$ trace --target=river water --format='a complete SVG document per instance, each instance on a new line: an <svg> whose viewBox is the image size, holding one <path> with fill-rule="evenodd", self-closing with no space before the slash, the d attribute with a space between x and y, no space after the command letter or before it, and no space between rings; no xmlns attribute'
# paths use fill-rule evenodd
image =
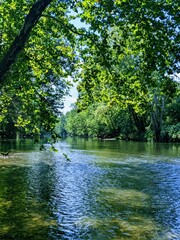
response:
<svg viewBox="0 0 180 240"><path fill-rule="evenodd" d="M180 240L180 144L163 144L128 142L107 140L77 139L68 138L56 144L57 152L47 151L39 152L39 145L32 145L30 141L11 142L1 143L1 152L11 151L8 157L0 156L0 239L7 240L57 240L61 239L112 240Z"/></svg>

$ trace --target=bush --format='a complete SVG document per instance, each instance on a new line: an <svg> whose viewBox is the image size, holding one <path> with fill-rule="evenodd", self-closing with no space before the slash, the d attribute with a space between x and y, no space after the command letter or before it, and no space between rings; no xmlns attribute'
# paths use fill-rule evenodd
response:
<svg viewBox="0 0 180 240"><path fill-rule="evenodd" d="M180 123L178 123L174 125L168 125L164 127L161 133L161 137L164 141L179 142L180 140Z"/></svg>

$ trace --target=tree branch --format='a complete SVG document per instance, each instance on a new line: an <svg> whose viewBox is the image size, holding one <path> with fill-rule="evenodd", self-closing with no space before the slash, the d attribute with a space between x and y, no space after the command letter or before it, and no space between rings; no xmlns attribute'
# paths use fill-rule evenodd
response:
<svg viewBox="0 0 180 240"><path fill-rule="evenodd" d="M29 37L31 31L37 23L43 12L51 2L53 0L39 0L35 3L34 3L28 14L25 19L24 23L19 33L14 40L3 58L0 63L0 85L3 85L5 80L4 76L9 70L12 65L15 61L18 55L23 49Z"/></svg>
<svg viewBox="0 0 180 240"><path fill-rule="evenodd" d="M81 31L79 31L75 28L73 24L71 24L67 25L67 23L65 26L65 23L53 16L45 14L42 14L42 17L51 18L57 22L62 26L66 28L75 34L82 36L88 37L87 36L87 34L86 34Z"/></svg>

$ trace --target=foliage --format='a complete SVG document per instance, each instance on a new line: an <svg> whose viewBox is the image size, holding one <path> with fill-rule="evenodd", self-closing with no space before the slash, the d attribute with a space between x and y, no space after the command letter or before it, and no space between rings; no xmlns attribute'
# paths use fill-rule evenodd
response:
<svg viewBox="0 0 180 240"><path fill-rule="evenodd" d="M87 136L86 119L86 111L81 112L83 113L77 114L76 115L76 110L72 110L74 111L70 112L67 114L68 122L66 122L65 126L65 130L72 136Z"/></svg>
<svg viewBox="0 0 180 240"><path fill-rule="evenodd" d="M180 140L180 123L176 123L178 124L168 125L164 126L163 131L162 129L161 137L166 141L176 142Z"/></svg>
<svg viewBox="0 0 180 240"><path fill-rule="evenodd" d="M60 136L62 137L66 137L67 135L67 130L66 132L65 127L66 121L65 116L63 113L60 118L59 119L59 120L56 124L55 128L55 132Z"/></svg>
<svg viewBox="0 0 180 240"><path fill-rule="evenodd" d="M174 98L172 103L167 106L166 114L166 118L164 122L164 125L162 129L161 136L165 141L171 141L176 142L180 140L180 110L179 112L180 106L180 100L179 96L175 98Z"/></svg>
<svg viewBox="0 0 180 240"><path fill-rule="evenodd" d="M121 109L117 106L109 107L101 103L89 106L85 111L77 112L77 108L72 110L65 115L65 121L64 128L68 135L73 136L90 137L105 138L114 137L118 137L122 139L134 139L136 131L135 130L132 117L130 115L128 109ZM62 124L59 128L62 128Z"/></svg>
<svg viewBox="0 0 180 240"><path fill-rule="evenodd" d="M49 6L45 8L41 17L33 26L30 32L30 36L24 47L15 58L15 62L10 66L10 70L2 77L3 71L0 72L0 99L1 111L0 122L12 122L15 127L24 134L39 135L42 130L52 132L55 126L60 110L63 106L63 96L67 93L69 82L66 77L73 71L75 61L74 48L74 41L75 37L66 27L68 19L68 1L39 1L39 3L48 2L52 2ZM9 52L10 49L16 49L15 41L22 32L23 27L32 12L34 13L36 9L32 10L38 2L33 5L33 1L17 1L12 0L8 1L2 1L0 5L0 13L1 17L0 30L0 60L1 58L0 66L2 67L5 61L5 57ZM24 33L23 37L27 38L29 34Z"/></svg>
<svg viewBox="0 0 180 240"><path fill-rule="evenodd" d="M127 135L136 133L143 139L147 130L152 131L156 141L160 140L162 130L165 124L169 125L167 112L169 112L169 121L171 122L172 115L169 106L177 112L174 101L178 93L179 83L174 82L174 75L178 73L179 63L179 0L170 1L142 0L129 1L125 0L76 0L60 0L19 1L9 0L0 2L0 113L0 126L3 131L9 126L23 134L38 136L44 131L49 132L53 134L60 111L63 106L63 99L68 90L69 82L67 77L71 76L78 81L79 98L77 104L79 113L74 110L67 114L66 131L72 135L106 137L121 134ZM86 24L87 28L76 28L72 23L76 18ZM178 115L174 126L178 120Z"/></svg>
<svg viewBox="0 0 180 240"><path fill-rule="evenodd" d="M118 104L121 109L125 109L129 108L139 133L143 136L147 127L153 130L155 140L159 141L163 123L165 116L165 110L166 104L170 104L173 99L177 94L178 84L174 80L174 74L178 73L179 63L179 14L177 1L135 1L131 2L127 1L93 1L89 4L85 1L78 1L83 21L90 24L89 30L94 34L91 38L84 42L83 48L81 52L82 59L81 70L78 77L80 79L78 88L79 92L78 106L82 111L95 102L102 102L108 106L112 106Z"/></svg>
<svg viewBox="0 0 180 240"><path fill-rule="evenodd" d="M156 140L156 136L154 131L150 117L150 111L147 115L143 120L145 127L145 131L142 137L137 129L131 112L129 108L125 109L118 106L118 105L110 107L102 103L96 103L98 104L91 105L85 110L78 112L76 108L72 110L62 117L61 121L57 127L57 132L63 133L64 132L70 136L90 137L101 138L116 138L124 140L142 140L151 141ZM176 142L180 140L180 130L179 121L176 120L176 114L170 121L170 116L169 111L172 107L178 103L174 102L167 107L163 117L164 119L161 129L160 137L160 141L172 142Z"/></svg>

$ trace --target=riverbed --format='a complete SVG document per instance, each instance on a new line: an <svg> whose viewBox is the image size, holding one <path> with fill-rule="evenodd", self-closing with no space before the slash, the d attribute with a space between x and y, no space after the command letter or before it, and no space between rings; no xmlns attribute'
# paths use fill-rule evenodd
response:
<svg viewBox="0 0 180 240"><path fill-rule="evenodd" d="M0 239L7 240L50 240L69 239L74 240L78 239L87 240L147 240L180 240L180 144L130 142L111 140L95 140L89 139L67 138L54 145L59 152L50 151L48 143L47 149L39 152L39 145L34 145L30 140L1 142L1 152L10 152L8 156L0 155Z"/></svg>

